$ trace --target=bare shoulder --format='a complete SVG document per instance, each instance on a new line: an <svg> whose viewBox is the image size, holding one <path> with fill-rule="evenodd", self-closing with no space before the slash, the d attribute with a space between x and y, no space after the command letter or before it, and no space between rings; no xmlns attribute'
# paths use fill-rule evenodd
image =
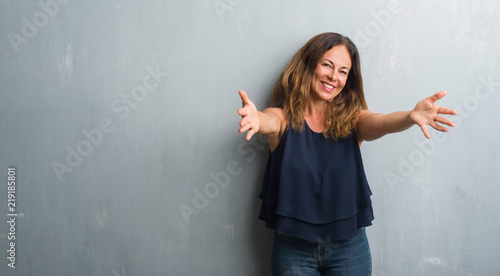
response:
<svg viewBox="0 0 500 276"><path fill-rule="evenodd" d="M282 108L272 107L271 107L264 109L262 112L274 118L279 122L280 128L281 129L280 133L283 133L283 131L287 123L287 121L285 115L285 114Z"/></svg>
<svg viewBox="0 0 500 276"><path fill-rule="evenodd" d="M367 121L365 120L371 116L369 115L375 114L371 111L367 110L359 110L359 112L357 116L354 121L355 121L355 126L357 131L359 128L361 124L361 126Z"/></svg>
<svg viewBox="0 0 500 276"><path fill-rule="evenodd" d="M360 146L364 139L362 133L363 125L366 121L366 117L367 118L374 113L368 110L360 110L355 120L355 126L356 134L359 146Z"/></svg>
<svg viewBox="0 0 500 276"><path fill-rule="evenodd" d="M370 115L371 114L373 114L373 112L369 110L360 110L360 111L357 118L357 122L358 122L363 119Z"/></svg>

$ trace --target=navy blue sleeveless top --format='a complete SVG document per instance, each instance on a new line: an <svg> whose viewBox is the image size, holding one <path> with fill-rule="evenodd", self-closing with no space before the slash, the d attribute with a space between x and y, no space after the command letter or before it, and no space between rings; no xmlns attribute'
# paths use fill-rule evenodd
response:
<svg viewBox="0 0 500 276"><path fill-rule="evenodd" d="M358 142L354 129L347 139L339 139L325 138L322 133L317 133L311 130L305 121L303 132L297 132L288 125L284 132L278 147L269 155L262 186L259 196L262 200L259 218L266 221L266 227L273 229L279 234L303 239L316 243L323 243L352 238L357 235L357 228L369 226L374 218L370 197L371 193L365 174Z"/></svg>

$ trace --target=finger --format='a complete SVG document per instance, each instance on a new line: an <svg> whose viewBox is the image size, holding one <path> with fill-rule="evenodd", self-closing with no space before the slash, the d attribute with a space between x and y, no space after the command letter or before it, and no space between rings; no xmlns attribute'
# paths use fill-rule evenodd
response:
<svg viewBox="0 0 500 276"><path fill-rule="evenodd" d="M428 139L430 139L430 136L426 125L419 125L421 129L424 134L424 136Z"/></svg>
<svg viewBox="0 0 500 276"><path fill-rule="evenodd" d="M247 112L246 108L241 108L239 109L238 109L237 113L239 114L237 115L244 116L248 114L248 110Z"/></svg>
<svg viewBox="0 0 500 276"><path fill-rule="evenodd" d="M242 100L242 102L243 106L249 104L251 104L251 102L249 98L248 97L247 93L242 90L239 90L239 94Z"/></svg>
<svg viewBox="0 0 500 276"><path fill-rule="evenodd" d="M249 120L246 116L242 118L240 122L240 126L244 126L245 125L250 124L250 121Z"/></svg>
<svg viewBox="0 0 500 276"><path fill-rule="evenodd" d="M457 111L452 109L443 107L439 107L438 112L440 114L446 114L453 115L457 115Z"/></svg>
<svg viewBox="0 0 500 276"><path fill-rule="evenodd" d="M251 128L250 124L245 124L247 125L243 125L239 130L240 133L246 132L247 131Z"/></svg>
<svg viewBox="0 0 500 276"><path fill-rule="evenodd" d="M431 122L433 123L428 124L436 130L439 131L446 132L450 131L447 128L442 126L435 122Z"/></svg>
<svg viewBox="0 0 500 276"><path fill-rule="evenodd" d="M245 116L250 115L252 112L252 108L247 106L243 107L239 109L238 108L238 113L239 115L244 117Z"/></svg>
<svg viewBox="0 0 500 276"><path fill-rule="evenodd" d="M443 91L440 91L429 97L428 98L431 103L435 103L438 100L444 97L447 93L444 89Z"/></svg>
<svg viewBox="0 0 500 276"><path fill-rule="evenodd" d="M455 127L455 124L450 120L444 117L440 116L436 116L435 119L435 121L440 123L443 124L453 127Z"/></svg>
<svg viewBox="0 0 500 276"><path fill-rule="evenodd" d="M252 137L256 132L256 131L252 129L250 130L249 130L246 136L246 139L247 141L251 139Z"/></svg>

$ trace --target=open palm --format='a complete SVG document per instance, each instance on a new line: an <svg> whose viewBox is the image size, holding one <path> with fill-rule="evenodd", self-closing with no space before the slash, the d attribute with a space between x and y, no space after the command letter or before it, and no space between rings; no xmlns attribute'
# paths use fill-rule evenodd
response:
<svg viewBox="0 0 500 276"><path fill-rule="evenodd" d="M442 98L446 95L446 91L440 91L433 95L424 99L417 103L413 111L411 112L410 117L416 125L417 124L421 128L425 136L429 139L430 137L427 127L428 124L435 129L439 131L447 132L449 129L439 124L443 124L454 128L455 124L451 121L439 114L454 115L458 114L456 111L451 109L439 106L435 104L436 101Z"/></svg>

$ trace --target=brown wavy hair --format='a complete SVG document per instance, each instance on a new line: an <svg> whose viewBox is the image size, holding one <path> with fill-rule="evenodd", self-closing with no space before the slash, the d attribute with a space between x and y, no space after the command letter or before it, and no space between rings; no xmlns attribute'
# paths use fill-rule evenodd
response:
<svg viewBox="0 0 500 276"><path fill-rule="evenodd" d="M358 51L354 44L349 38L336 33L323 33L313 37L297 52L281 74L274 86L272 98L272 106L282 108L293 129L297 131L303 131L305 118L304 117L305 108L312 90L312 79L315 68L317 64L325 52L338 45L343 45L348 49L352 64L346 83L342 91L329 103L325 114L323 135L334 139L343 138L347 138L351 133L355 125L360 110L368 108L365 100L360 65L360 59Z"/></svg>

